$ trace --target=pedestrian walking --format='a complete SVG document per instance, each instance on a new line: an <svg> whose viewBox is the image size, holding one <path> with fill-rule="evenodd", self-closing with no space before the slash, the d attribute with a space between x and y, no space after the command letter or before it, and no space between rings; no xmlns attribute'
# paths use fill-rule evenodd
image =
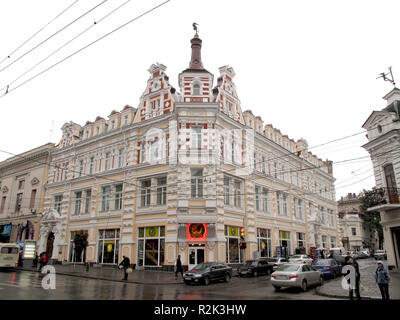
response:
<svg viewBox="0 0 400 320"><path fill-rule="evenodd" d="M48 261L48 258L46 252L42 252L40 255L40 266L39 271L41 271L42 267L46 265Z"/></svg>
<svg viewBox="0 0 400 320"><path fill-rule="evenodd" d="M387 270L384 266L382 261L377 261L377 267L375 273L375 280L381 292L382 298L382 300L389 300L389 286L390 278L389 274Z"/></svg>
<svg viewBox="0 0 400 320"><path fill-rule="evenodd" d="M21 251L23 250L19 251L18 264L18 266L22 267L23 265L23 251Z"/></svg>
<svg viewBox="0 0 400 320"><path fill-rule="evenodd" d="M128 280L128 275L127 270L130 266L130 259L128 257L124 256L123 255L123 259L119 265L120 266L122 266L124 271L124 278L121 280Z"/></svg>
<svg viewBox="0 0 400 320"><path fill-rule="evenodd" d="M176 261L175 278L176 280L178 277L178 273L181 273L183 279L183 270L181 262L180 255L178 255L178 257Z"/></svg>
<svg viewBox="0 0 400 320"><path fill-rule="evenodd" d="M39 258L37 253L35 253L35 256L32 262L32 268L37 268L38 262L38 260Z"/></svg>
<svg viewBox="0 0 400 320"><path fill-rule="evenodd" d="M357 298L357 300L361 300L360 289L360 278L361 278L359 270L359 266L357 262L350 256L347 256L345 260L345 264L347 265L351 265L355 270L355 277L356 275L355 284L355 288L349 288L349 296L350 300L354 300L353 294L354 296L354 291ZM348 279L348 283L350 284L350 279Z"/></svg>

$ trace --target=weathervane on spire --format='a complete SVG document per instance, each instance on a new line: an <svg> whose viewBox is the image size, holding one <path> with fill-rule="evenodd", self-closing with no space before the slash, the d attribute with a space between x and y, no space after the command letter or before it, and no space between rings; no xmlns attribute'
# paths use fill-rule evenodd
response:
<svg viewBox="0 0 400 320"><path fill-rule="evenodd" d="M197 29L198 24L197 23L193 23L193 29L195 30L196 34L197 36L198 34L198 27Z"/></svg>
<svg viewBox="0 0 400 320"><path fill-rule="evenodd" d="M380 76L375 79L377 79L382 77L385 80L383 81L388 81L392 83L394 87L395 85L395 84L392 72L392 68L391 66L387 69L389 69L389 73L380 73ZM385 76L389 75L390 72L390 78Z"/></svg>

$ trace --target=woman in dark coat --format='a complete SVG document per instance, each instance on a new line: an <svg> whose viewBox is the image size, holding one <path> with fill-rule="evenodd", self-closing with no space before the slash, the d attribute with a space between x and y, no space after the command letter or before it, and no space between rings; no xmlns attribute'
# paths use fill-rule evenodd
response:
<svg viewBox="0 0 400 320"><path fill-rule="evenodd" d="M382 300L389 300L389 287L390 277L388 272L384 266L382 261L378 261L377 264L377 268L375 272L375 280L381 292L382 298Z"/></svg>
<svg viewBox="0 0 400 320"><path fill-rule="evenodd" d="M180 255L178 255L178 260L177 258L176 264L175 277L177 280L178 274L179 273L181 273L183 279L183 270L180 258Z"/></svg>

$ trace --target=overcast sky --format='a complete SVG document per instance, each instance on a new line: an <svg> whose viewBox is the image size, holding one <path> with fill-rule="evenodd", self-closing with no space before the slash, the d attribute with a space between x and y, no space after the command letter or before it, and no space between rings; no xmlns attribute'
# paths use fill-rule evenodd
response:
<svg viewBox="0 0 400 320"><path fill-rule="evenodd" d="M381 110L387 103L381 98L392 89L392 85L375 77L392 65L395 79L400 77L398 26L399 1L320 1L294 1L173 0L93 45L38 77L13 91L16 86L92 41L164 1L145 1L131 0L123 7L99 23L20 79L9 86L9 93L0 99L0 149L17 154L49 142L58 143L61 137L61 126L70 120L82 125L88 120L93 121L98 115L106 118L115 109L119 111L127 104L137 107L149 76L147 70L152 63L158 62L165 65L172 84L178 89L178 73L187 68L190 58L190 40L193 36L192 22L199 23L199 34L203 41L202 58L205 68L218 77L218 68L225 65L233 67L236 73L235 81L243 112L250 108L254 114L261 116L265 124L271 124L293 139L305 138L310 147L363 131L361 126L373 110ZM79 33L127 0L109 0L7 68L10 63L101 2L103 0L80 0L0 65L0 90ZM0 61L76 0L25 0L3 0L0 12ZM375 185L370 158L365 158L354 162L334 165L337 197L370 188ZM360 146L367 142L364 132L351 138L309 150L323 159L329 159L335 162L369 155ZM11 155L0 152L0 162Z"/></svg>

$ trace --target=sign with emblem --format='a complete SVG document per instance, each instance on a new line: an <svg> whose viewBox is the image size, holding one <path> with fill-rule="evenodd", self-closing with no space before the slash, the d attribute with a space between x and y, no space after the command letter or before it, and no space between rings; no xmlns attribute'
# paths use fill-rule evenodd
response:
<svg viewBox="0 0 400 320"><path fill-rule="evenodd" d="M207 238L207 224L201 223L188 223L187 226L187 239L190 241L205 241Z"/></svg>

